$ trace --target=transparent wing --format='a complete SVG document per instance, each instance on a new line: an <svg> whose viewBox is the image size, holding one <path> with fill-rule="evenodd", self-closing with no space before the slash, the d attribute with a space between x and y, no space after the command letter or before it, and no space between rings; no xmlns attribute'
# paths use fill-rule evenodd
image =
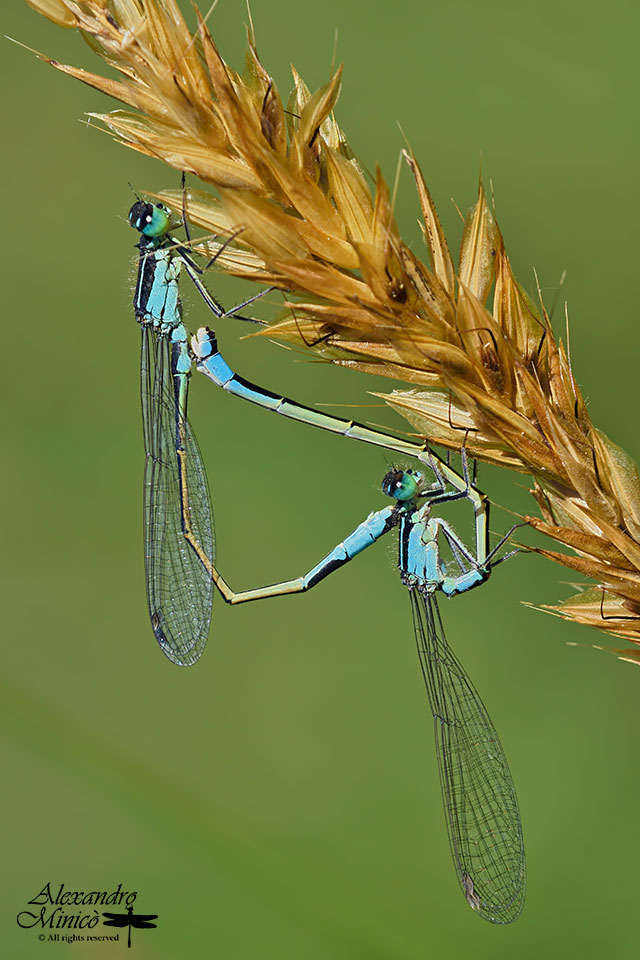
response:
<svg viewBox="0 0 640 960"><path fill-rule="evenodd" d="M438 764L448 832L455 868L467 901L483 918L496 923L510 923L521 913L525 892L525 858L521 823L516 793L504 753L495 729L477 692L446 641L435 596L414 591L410 592L418 652L433 716Z"/></svg>
<svg viewBox="0 0 640 960"><path fill-rule="evenodd" d="M197 444L188 422L179 419L174 391L168 336L158 336L150 327L142 326L141 388L144 439L146 459L144 482L144 538L147 598L154 633L165 655L176 664L186 666L194 664L203 652L210 626L213 592L211 577L183 534L183 501L177 451L178 437L182 435L185 455L188 509L192 530L203 552L210 560L214 561L214 536L213 519L205 471Z"/></svg>

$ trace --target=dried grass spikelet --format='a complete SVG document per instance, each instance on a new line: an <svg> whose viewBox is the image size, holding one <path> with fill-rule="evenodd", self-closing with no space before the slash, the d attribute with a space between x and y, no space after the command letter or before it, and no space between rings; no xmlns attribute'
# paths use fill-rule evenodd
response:
<svg viewBox="0 0 640 960"><path fill-rule="evenodd" d="M290 317L268 329L268 334L301 344L301 333L316 352L342 365L399 379L412 387L381 396L411 423L416 432L448 447L459 448L463 437L472 456L533 475L542 519L530 518L533 526L574 553L540 549L538 553L596 580L602 587L589 589L551 609L559 615L640 643L640 480L635 463L592 425L562 344L554 339L544 307L538 312L514 278L500 232L480 184L478 201L466 219L458 263L455 267L437 213L414 156L404 154L417 186L430 265L421 262L402 240L395 222L388 189L379 171L373 194L333 115L342 71L312 95L294 69L294 89L286 109L272 80L260 62L251 31L244 74L237 74L223 61L203 20L194 39L173 0L26 0L60 26L80 28L89 44L121 78L109 79L46 59L54 66L134 108L100 116L117 140L216 186L220 198L194 191L189 194L189 217L207 231L224 235L241 231L220 262L228 272L273 285L295 296ZM171 190L162 197L179 210L182 196Z"/></svg>

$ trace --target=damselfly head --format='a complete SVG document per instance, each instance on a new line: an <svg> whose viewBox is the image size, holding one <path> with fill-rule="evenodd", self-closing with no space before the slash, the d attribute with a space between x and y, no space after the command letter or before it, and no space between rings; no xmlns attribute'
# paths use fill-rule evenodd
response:
<svg viewBox="0 0 640 960"><path fill-rule="evenodd" d="M138 200L132 205L128 217L131 226L146 237L155 238L164 236L171 228L179 223L168 208L161 204L154 204Z"/></svg>
<svg viewBox="0 0 640 960"><path fill-rule="evenodd" d="M384 477L382 483L382 491L386 495L402 502L409 501L423 494L426 485L424 476L419 472L411 469L405 470L393 468Z"/></svg>

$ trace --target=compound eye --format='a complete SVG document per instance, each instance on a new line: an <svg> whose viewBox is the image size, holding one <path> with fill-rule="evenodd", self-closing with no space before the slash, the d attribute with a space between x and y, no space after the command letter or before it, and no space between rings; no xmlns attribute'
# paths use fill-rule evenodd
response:
<svg viewBox="0 0 640 960"><path fill-rule="evenodd" d="M416 476L412 471L390 470L384 478L382 484L383 493L388 496L400 501L407 501L415 497L418 489L418 485L416 480Z"/></svg>
<svg viewBox="0 0 640 960"><path fill-rule="evenodd" d="M163 236L169 228L170 212L163 205L155 205L141 201L135 201L129 212L129 219L130 225L144 235L153 238Z"/></svg>

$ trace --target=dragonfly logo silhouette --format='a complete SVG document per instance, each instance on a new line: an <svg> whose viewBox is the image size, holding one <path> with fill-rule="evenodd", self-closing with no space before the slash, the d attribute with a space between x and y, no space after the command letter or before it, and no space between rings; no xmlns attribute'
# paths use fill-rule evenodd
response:
<svg viewBox="0 0 640 960"><path fill-rule="evenodd" d="M123 927L128 927L128 947L131 948L131 928L142 929L156 928L157 924L150 922L157 919L159 915L151 915L133 914L133 907L129 906L127 914L104 912L102 915L105 919L102 924L106 926Z"/></svg>

